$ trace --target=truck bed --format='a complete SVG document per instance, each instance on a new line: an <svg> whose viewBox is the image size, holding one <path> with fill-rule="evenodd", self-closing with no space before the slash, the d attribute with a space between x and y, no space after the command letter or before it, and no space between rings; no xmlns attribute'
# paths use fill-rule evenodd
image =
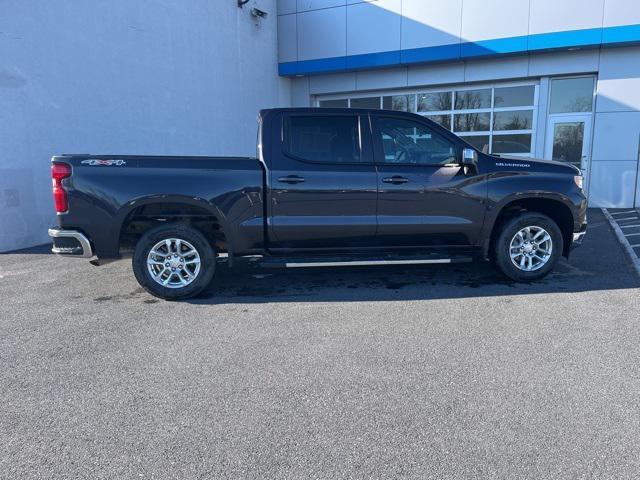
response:
<svg viewBox="0 0 640 480"><path fill-rule="evenodd" d="M172 212L165 206L174 203L190 205L194 212L208 212L220 224L225 223L229 235L240 238L237 248L251 252L263 246L263 200L264 169L258 159L249 157L161 156L139 155L103 155L71 154L52 157L52 162L69 164L72 169L72 176L63 180L68 196L69 208L67 213L58 215L58 227L66 229L76 229L86 234L93 244L93 253L103 259L118 258L122 225L143 208L149 209L153 205L165 205L157 211Z"/></svg>

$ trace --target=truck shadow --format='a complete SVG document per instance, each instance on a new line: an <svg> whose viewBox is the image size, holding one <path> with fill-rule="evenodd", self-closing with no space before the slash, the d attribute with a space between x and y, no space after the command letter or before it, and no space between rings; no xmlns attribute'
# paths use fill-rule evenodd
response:
<svg viewBox="0 0 640 480"><path fill-rule="evenodd" d="M331 302L420 300L490 296L537 294L557 292L577 292L640 287L640 280L630 272L610 271L605 274L579 265L573 260L569 262L563 260L551 274L539 281L530 283L516 283L502 276L488 263L465 264L456 266L362 267L321 268L303 271L274 271L251 266L230 270L222 265L214 282L199 296L189 301L195 304L298 302Z"/></svg>
<svg viewBox="0 0 640 480"><path fill-rule="evenodd" d="M346 267L280 270L262 268L256 263L246 262L229 269L225 263L220 263L214 281L200 296L189 301L196 304L303 302L395 301L463 298L472 297L580 292L634 288L640 287L640 279L630 266L627 258L600 212L593 212L590 219L589 233L582 247L572 252L570 260L562 259L553 272L542 280L530 283L515 283L501 275L487 262L454 265L412 266Z"/></svg>

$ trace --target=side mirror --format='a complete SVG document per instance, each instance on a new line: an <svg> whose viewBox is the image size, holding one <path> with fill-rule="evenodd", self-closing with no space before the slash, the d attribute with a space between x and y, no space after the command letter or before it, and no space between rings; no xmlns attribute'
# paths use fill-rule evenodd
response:
<svg viewBox="0 0 640 480"><path fill-rule="evenodd" d="M467 166L471 166L475 167L477 165L478 157L477 153L474 149L468 148L464 148L462 154L462 165Z"/></svg>

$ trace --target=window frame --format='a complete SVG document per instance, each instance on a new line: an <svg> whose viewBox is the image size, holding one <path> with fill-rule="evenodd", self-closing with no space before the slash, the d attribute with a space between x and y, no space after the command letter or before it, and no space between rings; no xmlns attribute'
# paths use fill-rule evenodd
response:
<svg viewBox="0 0 640 480"><path fill-rule="evenodd" d="M281 152L283 156L302 163L314 165L372 165L376 162L362 160L366 158L366 153L370 154L363 139L365 135L366 128L363 128L362 113L339 112L339 113L329 112L287 112L282 116L281 137ZM358 130L358 147L361 161L357 162L337 162L319 161L311 160L300 157L289 151L289 139L290 132L289 119L293 117L346 117L355 118Z"/></svg>
<svg viewBox="0 0 640 480"><path fill-rule="evenodd" d="M461 163L461 157L464 146L458 137L434 122L421 116L414 118L414 114L403 112L397 112L400 113L396 115L389 113L376 113L370 114L371 133L373 148L373 156L375 164L379 166L405 166L426 168L441 168L454 165L458 167ZM447 164L433 164L402 162L397 162L391 163L385 161L385 157L384 146L381 133L379 128L378 121L384 118L389 118L418 123L432 131L432 133L438 135L453 144L455 148L455 162Z"/></svg>

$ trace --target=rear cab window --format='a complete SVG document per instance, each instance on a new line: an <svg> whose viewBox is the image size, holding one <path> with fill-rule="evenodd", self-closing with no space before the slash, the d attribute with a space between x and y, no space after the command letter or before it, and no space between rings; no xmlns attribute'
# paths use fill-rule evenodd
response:
<svg viewBox="0 0 640 480"><path fill-rule="evenodd" d="M359 115L302 114L300 115L289 115L284 118L284 153L293 158L302 162L345 164L363 163L363 159Z"/></svg>

